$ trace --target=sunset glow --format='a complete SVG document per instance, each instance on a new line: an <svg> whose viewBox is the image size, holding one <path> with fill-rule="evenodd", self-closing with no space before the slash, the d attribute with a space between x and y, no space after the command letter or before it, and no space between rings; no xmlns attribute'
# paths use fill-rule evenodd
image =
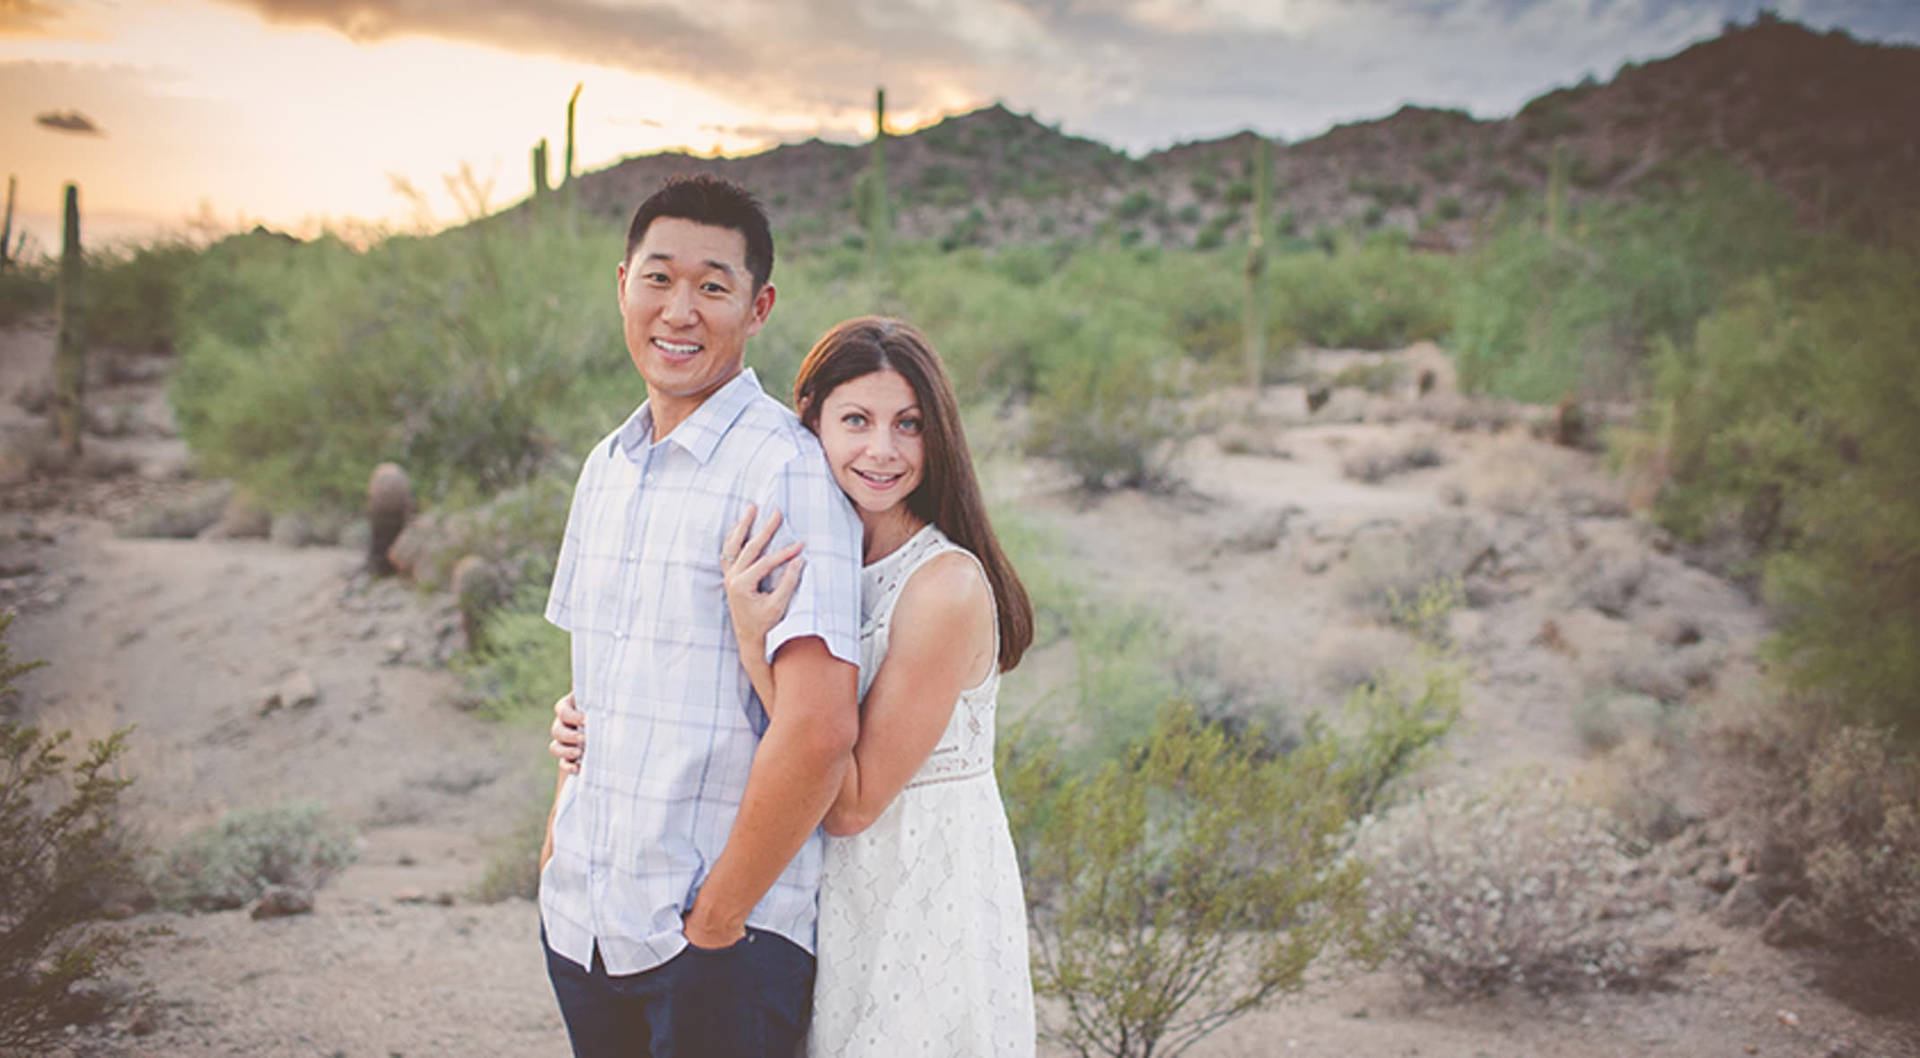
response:
<svg viewBox="0 0 1920 1058"><path fill-rule="evenodd" d="M580 83L576 168L584 172L663 148L739 154L814 136L851 143L870 135L872 88L888 87L890 126L899 132L994 101L1134 153L1249 128L1290 139L1318 133L1336 122L1386 115L1407 101L1497 116L1584 71L1608 78L1621 60L1668 54L1758 9L1755 0L1625 0L1607 5L1311 0L1120 0L1091 8L996 0L788 5L769 0L688 2L460 0L38 0L0 6L0 144L20 187L17 217L47 247L64 182L79 183L92 237L149 236L160 228L225 230L258 222L308 235L326 225L436 226L522 198L531 191L530 148L546 137L553 181L561 179L567 95ZM1785 16L1879 40L1920 40L1920 14L1867 0L1800 0L1772 6ZM53 129L37 117L79 112L99 133Z"/></svg>

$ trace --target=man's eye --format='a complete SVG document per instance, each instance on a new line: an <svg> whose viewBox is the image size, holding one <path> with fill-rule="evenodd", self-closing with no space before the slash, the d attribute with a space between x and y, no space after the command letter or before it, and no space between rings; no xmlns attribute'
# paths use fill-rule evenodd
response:
<svg viewBox="0 0 1920 1058"><path fill-rule="evenodd" d="M650 272L643 275L643 279L648 282L657 285L663 285L668 282L668 278L664 272Z"/></svg>
<svg viewBox="0 0 1920 1058"><path fill-rule="evenodd" d="M701 290L709 293L725 294L726 288L721 284L712 281L702 284Z"/></svg>

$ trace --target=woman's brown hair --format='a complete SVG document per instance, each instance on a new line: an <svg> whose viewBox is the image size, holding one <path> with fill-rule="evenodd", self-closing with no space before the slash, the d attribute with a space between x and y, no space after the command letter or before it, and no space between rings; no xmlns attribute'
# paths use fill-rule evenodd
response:
<svg viewBox="0 0 1920 1058"><path fill-rule="evenodd" d="M921 410L924 459L924 479L906 501L912 515L936 526L954 542L979 558L992 589L999 633L999 669L1012 670L1033 640L1033 614L1027 594L992 530L963 432L953 387L940 359L924 335L905 321L871 316L850 319L834 327L816 343L800 366L794 388L794 404L805 426L817 433L822 405L829 394L845 383L878 371L894 370L909 382Z"/></svg>

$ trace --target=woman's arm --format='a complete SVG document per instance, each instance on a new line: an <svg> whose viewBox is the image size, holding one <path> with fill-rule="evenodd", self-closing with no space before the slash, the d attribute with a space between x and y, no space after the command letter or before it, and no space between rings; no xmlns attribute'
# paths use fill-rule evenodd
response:
<svg viewBox="0 0 1920 1058"><path fill-rule="evenodd" d="M944 732L961 691L980 682L994 662L994 613L990 592L977 564L962 552L949 552L927 562L907 581L892 618L887 652L862 704L859 734L843 786L823 824L829 835L844 836L860 832L876 820L928 758Z"/></svg>

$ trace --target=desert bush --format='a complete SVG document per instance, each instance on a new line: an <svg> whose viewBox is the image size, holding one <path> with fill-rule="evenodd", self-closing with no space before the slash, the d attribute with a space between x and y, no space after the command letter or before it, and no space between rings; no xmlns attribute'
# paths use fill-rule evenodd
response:
<svg viewBox="0 0 1920 1058"><path fill-rule="evenodd" d="M1915 967L1920 967L1920 768L1896 752L1885 732L1846 726L1823 741L1808 764L1805 800L1805 868L1808 886L1837 941L1889 950Z"/></svg>
<svg viewBox="0 0 1920 1058"><path fill-rule="evenodd" d="M58 1038L60 1028L92 1013L73 993L73 986L103 974L130 953L135 939L124 932L96 925L103 902L114 888L134 883L136 846L119 817L119 797L132 780L117 777L117 762L126 749L127 730L90 742L85 756L75 760L66 755L70 732L49 733L8 720L0 722L0 1052L35 1053ZM17 677L38 666L14 661L6 639L11 614L0 614L0 713L10 713Z"/></svg>
<svg viewBox="0 0 1920 1058"><path fill-rule="evenodd" d="M172 351L179 336L181 319L179 313L182 286L200 251L183 242L163 241L143 246L88 254L85 292L89 340L123 346Z"/></svg>
<svg viewBox="0 0 1920 1058"><path fill-rule="evenodd" d="M1893 726L1908 740L1920 738L1920 492L1912 482L1912 453L1920 448L1920 395L1910 386L1912 351L1920 342L1920 306L1910 294L1920 282L1920 256L1911 247L1881 250L1829 244L1793 274L1746 284L1700 327L1693 341L1666 346L1655 385L1666 410L1645 450L1667 476L1656 507L1663 523L1694 545L1756 555L1765 590L1781 622L1771 650L1797 686L1856 722Z"/></svg>
<svg viewBox="0 0 1920 1058"><path fill-rule="evenodd" d="M168 905L199 910L226 910L240 907L257 898L269 885L288 885L313 890L355 857L353 836L317 803L301 802L235 812L186 836L167 853L153 880L155 890Z"/></svg>
<svg viewBox="0 0 1920 1058"><path fill-rule="evenodd" d="M582 241L558 217L546 223L495 222L425 238L390 238L361 253L329 239L298 246L275 240L228 241L210 249L189 277L183 303L187 331L171 391L183 434L211 474L236 478L275 508L357 508L369 468L388 460L406 466L421 499L432 504L452 495L484 495L526 480L552 451L578 452L639 401L640 385L621 346L607 263L618 259L617 232Z"/></svg>
<svg viewBox="0 0 1920 1058"><path fill-rule="evenodd" d="M1308 967L1322 951L1337 950L1364 961L1373 955L1358 865L1339 856L1338 837L1347 824L1346 805L1329 776L1337 759L1330 742L1302 748L1282 758L1266 759L1250 743L1198 722L1190 709L1167 707L1144 743L1090 775L1064 775L1044 752L1007 755L1002 765L1034 926L1033 969L1037 994L1063 1001L1064 1023L1044 1027L1044 1035L1081 1055L1137 1056L1178 1054L1221 1024L1299 986Z"/></svg>
<svg viewBox="0 0 1920 1058"><path fill-rule="evenodd" d="M1370 448L1346 457L1342 462L1342 472L1345 477L1368 484L1378 484L1394 476L1416 470L1442 465L1445 460L1438 446L1431 439L1412 439L1392 448Z"/></svg>
<svg viewBox="0 0 1920 1058"><path fill-rule="evenodd" d="M40 256L12 261L4 268L0 268L0 325L9 325L40 313L50 313L54 306L56 261Z"/></svg>
<svg viewBox="0 0 1920 1058"><path fill-rule="evenodd" d="M1797 894L1818 910L1812 921L1819 943L1865 973L1841 973L1836 981L1867 1006L1890 1002L1893 1009L1907 1009L1920 975L1920 833L1914 814L1920 803L1920 764L1887 729L1836 723L1837 710L1801 695L1762 687L1756 695L1720 698L1703 726L1714 804L1756 852L1756 865L1769 900Z"/></svg>
<svg viewBox="0 0 1920 1058"><path fill-rule="evenodd" d="M1178 392L1172 366L1158 328L1111 303L1084 320L1075 340L1051 347L1041 367L1033 402L1032 450L1062 460L1087 490L1135 487L1161 487L1169 483L1173 450L1190 432L1176 399Z"/></svg>
<svg viewBox="0 0 1920 1058"><path fill-rule="evenodd" d="M1445 258L1382 242L1359 246L1339 246L1331 256L1313 252L1289 254L1274 258L1267 272L1266 293L1273 307L1270 341L1277 347L1301 343L1326 348L1393 349L1418 340L1439 338L1451 329L1453 265Z"/></svg>
<svg viewBox="0 0 1920 1058"><path fill-rule="evenodd" d="M1702 165L1690 170L1678 186L1629 205L1595 204L1575 213L1569 237L1544 231L1537 202L1512 209L1498 230L1467 260L1457 289L1452 342L1463 388L1530 401L1551 401L1567 395L1613 397L1634 393L1644 384L1647 362L1660 337L1683 339L1740 279L1789 264L1805 246L1785 200L1731 167Z"/></svg>
<svg viewBox="0 0 1920 1058"><path fill-rule="evenodd" d="M492 904L511 899L536 900L538 896L540 869L539 857L544 839L551 800L546 782L537 792L530 793L511 829L491 842L488 861L482 877L471 890L472 897L480 902ZM543 776L552 769L543 769Z"/></svg>
<svg viewBox="0 0 1920 1058"><path fill-rule="evenodd" d="M1455 785L1433 790L1359 827L1354 854L1370 868L1366 886L1379 928L1399 930L1393 955L1432 988L1458 995L1491 994L1511 985L1542 993L1579 988L1635 988L1654 984L1671 968L1672 956L1643 947L1622 925L1597 914L1629 862L1598 814L1570 802L1561 783L1543 777L1512 775L1482 791Z"/></svg>
<svg viewBox="0 0 1920 1058"><path fill-rule="evenodd" d="M1379 360L1358 360L1343 367L1328 381L1331 386L1358 388L1374 394L1389 394L1403 382L1406 372L1406 364L1400 360L1383 359Z"/></svg>
<svg viewBox="0 0 1920 1058"><path fill-rule="evenodd" d="M1589 694L1575 707L1572 715L1575 734L1583 747L1591 753L1600 754L1611 751L1635 736L1660 736L1672 723L1668 710L1659 697L1641 693L1619 694Z"/></svg>
<svg viewBox="0 0 1920 1058"><path fill-rule="evenodd" d="M1442 516L1421 522L1406 532L1367 532L1349 546L1339 585L1342 598L1359 612L1380 622L1401 623L1407 621L1410 606L1417 607L1424 594L1437 588L1455 597L1474 562L1492 543L1481 525L1464 516Z"/></svg>
<svg viewBox="0 0 1920 1058"><path fill-rule="evenodd" d="M495 610L487 619L482 647L478 651L456 658L454 665L484 714L503 721L540 721L548 717L553 701L572 685L569 635L545 621L546 584L526 584L507 605Z"/></svg>

